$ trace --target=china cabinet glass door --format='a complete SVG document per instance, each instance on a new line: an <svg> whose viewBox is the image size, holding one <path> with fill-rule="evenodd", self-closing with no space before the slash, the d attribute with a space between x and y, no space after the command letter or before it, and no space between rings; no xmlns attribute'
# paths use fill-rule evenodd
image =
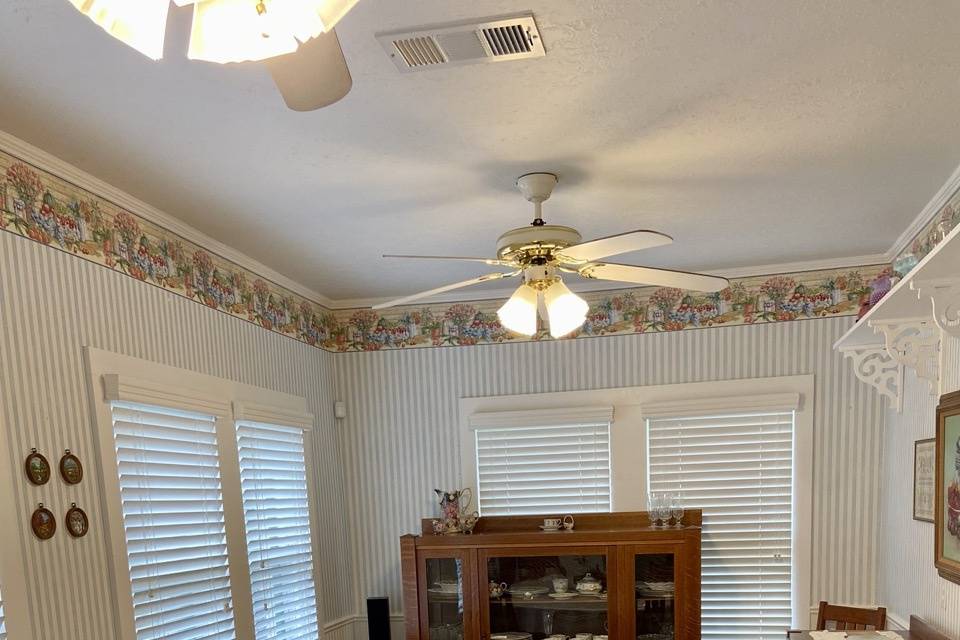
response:
<svg viewBox="0 0 960 640"><path fill-rule="evenodd" d="M475 583L471 577L476 575L474 570L475 554L465 551L429 551L420 553L420 592L427 595L421 601L421 637L430 640L468 640L475 637L475 616L472 610L475 602Z"/></svg>
<svg viewBox="0 0 960 640"><path fill-rule="evenodd" d="M677 640L683 636L678 629L679 618L678 605L682 585L679 579L681 557L671 545L633 546L623 559L625 579L630 578L624 588L631 593L630 624L633 628L632 638L639 640Z"/></svg>
<svg viewBox="0 0 960 640"><path fill-rule="evenodd" d="M605 546L583 547L499 550L482 552L478 559L487 594L481 593L481 623L483 640L541 640L549 638L572 638L580 634L587 634L595 640L603 640L612 636L608 580L612 580L609 549Z"/></svg>

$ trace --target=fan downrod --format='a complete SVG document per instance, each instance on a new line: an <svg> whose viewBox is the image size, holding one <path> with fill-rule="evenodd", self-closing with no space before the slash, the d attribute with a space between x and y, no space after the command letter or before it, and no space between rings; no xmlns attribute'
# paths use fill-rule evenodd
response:
<svg viewBox="0 0 960 640"><path fill-rule="evenodd" d="M558 181L557 174L543 172L536 172L523 175L517 178L516 185L527 201L533 203L535 208L535 218L531 224L533 226L544 226L545 222L542 218L542 203L551 197L552 192Z"/></svg>

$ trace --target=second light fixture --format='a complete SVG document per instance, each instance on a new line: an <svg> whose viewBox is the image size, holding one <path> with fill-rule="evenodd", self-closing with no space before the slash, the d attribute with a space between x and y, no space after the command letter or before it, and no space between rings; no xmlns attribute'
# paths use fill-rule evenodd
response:
<svg viewBox="0 0 960 640"><path fill-rule="evenodd" d="M534 267L525 271L523 283L497 312L501 324L509 330L523 335L532 336L537 332L537 318L541 303L545 309L551 337L558 338L568 335L583 325L589 307L587 303L568 288L554 269L547 267Z"/></svg>

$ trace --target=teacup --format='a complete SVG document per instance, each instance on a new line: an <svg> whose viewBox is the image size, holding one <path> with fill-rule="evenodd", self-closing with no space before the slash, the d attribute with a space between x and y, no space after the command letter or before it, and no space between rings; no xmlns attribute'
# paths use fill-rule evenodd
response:
<svg viewBox="0 0 960 640"><path fill-rule="evenodd" d="M543 527L546 529L557 529L561 527L563 520L560 518L543 518Z"/></svg>
<svg viewBox="0 0 960 640"><path fill-rule="evenodd" d="M566 578L555 578L552 582L555 593L566 593L568 589L569 585L569 580Z"/></svg>
<svg viewBox="0 0 960 640"><path fill-rule="evenodd" d="M507 588L507 584L503 582L498 584L492 581L489 584L489 591L490 597L495 598L501 597Z"/></svg>

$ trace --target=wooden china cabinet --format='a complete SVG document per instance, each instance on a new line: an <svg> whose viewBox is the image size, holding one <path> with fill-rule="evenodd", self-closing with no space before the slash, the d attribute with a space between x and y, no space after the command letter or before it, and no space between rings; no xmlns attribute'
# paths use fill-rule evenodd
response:
<svg viewBox="0 0 960 640"><path fill-rule="evenodd" d="M701 511L687 511L679 527L653 528L647 512L576 515L574 530L541 532L542 516L483 517L471 535L433 535L431 520L422 520L422 535L407 535L400 538L402 565L406 640L542 640L551 636L572 638L579 633L619 640L694 640L700 637ZM576 587L585 580L599 579L601 594L578 593ZM490 594L491 583L505 589L502 595ZM566 596L562 591L563 577L569 582Z"/></svg>

